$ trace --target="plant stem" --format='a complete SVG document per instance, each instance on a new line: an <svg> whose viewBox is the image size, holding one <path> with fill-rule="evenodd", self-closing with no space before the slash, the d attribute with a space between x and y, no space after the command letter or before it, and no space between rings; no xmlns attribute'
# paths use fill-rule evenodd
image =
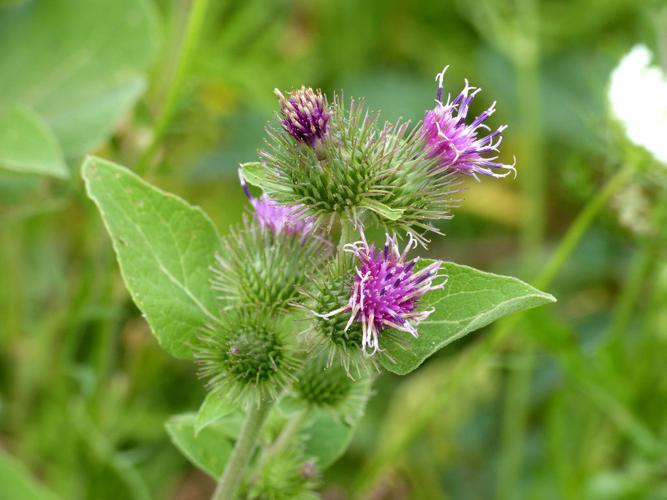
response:
<svg viewBox="0 0 667 500"><path fill-rule="evenodd" d="M270 447L263 452L259 465L256 469L259 473L268 460L277 455L286 449L301 428L308 411L304 410L291 418L285 425L271 447Z"/></svg>
<svg viewBox="0 0 667 500"><path fill-rule="evenodd" d="M511 55L515 69L517 82L519 122L521 131L520 140L520 151L525 163L520 178L524 211L521 230L521 246L524 262L531 262L541 247L544 236L546 201L545 203L545 183L543 149L543 135L541 113L539 24L538 2L534 0L520 0L516 2L517 16L516 21L521 25L513 27L516 39Z"/></svg>
<svg viewBox="0 0 667 500"><path fill-rule="evenodd" d="M256 442L265 421L273 404L273 401L265 400L261 400L257 406L253 405L249 408L244 425L220 480L212 497L212 500L232 500L235 496L237 490L241 482L242 476L249 462L255 447Z"/></svg>
<svg viewBox="0 0 667 500"><path fill-rule="evenodd" d="M515 40L513 58L517 80L519 120L521 131L520 150L527 164L521 175L522 201L524 211L520 237L522 259L524 264L532 265L542 246L545 232L546 208L544 141L540 85L540 44L539 27L540 21L539 4L537 0L516 0L517 15L513 29ZM520 472L523 437L527 419L527 410L532 368L534 361L533 349L529 347L520 357L522 367L510 372L503 410L498 482L498 498L502 500L515 498Z"/></svg>
<svg viewBox="0 0 667 500"><path fill-rule="evenodd" d="M623 336L630 324L634 307L643 285L651 273L658 259L660 249L666 238L653 234L644 237L638 253L634 258L617 302L612 320L610 333L607 340L612 349L618 349ZM667 222L667 192L660 193L660 197L651 215L651 227L660 232Z"/></svg>
<svg viewBox="0 0 667 500"><path fill-rule="evenodd" d="M636 172L637 164L633 162L627 164L614 175L607 182L587 204L578 215L567 231L547 264L533 282L535 287L542 288L550 284L564 263L574 250L585 232L593 220L615 192Z"/></svg>
<svg viewBox="0 0 667 500"><path fill-rule="evenodd" d="M285 426L269 451L269 456L274 456L282 452L293 439L301 428L307 414L307 410L303 410L297 415L292 417Z"/></svg>
<svg viewBox="0 0 667 500"><path fill-rule="evenodd" d="M204 22L209 0L194 0L190 11L181 46L177 58L176 68L163 105L155 124L152 138L150 143L141 156L137 164L136 170L139 175L147 174L151 168L153 158L162 139L167 130L174 115L186 75L199 40Z"/></svg>

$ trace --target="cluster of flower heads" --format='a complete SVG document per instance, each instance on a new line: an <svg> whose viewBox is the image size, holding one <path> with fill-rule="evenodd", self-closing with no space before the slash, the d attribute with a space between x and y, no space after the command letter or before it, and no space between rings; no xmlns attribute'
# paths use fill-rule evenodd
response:
<svg viewBox="0 0 667 500"><path fill-rule="evenodd" d="M467 124L466 120L471 103L481 89L470 85L467 79L462 90L454 99L448 94L447 101L443 102L444 77L449 65L437 75L436 107L426 112L421 127L427 156L437 158L441 169L473 176L482 175L502 178L512 173L516 174L516 160L511 164L505 164L497 161L503 132L508 125L501 125L493 131L484 123L495 111L496 102ZM287 100L278 89L274 91L280 100L281 123L284 130L296 140L313 146L326 140L329 135L329 121L331 113L321 92L301 86L301 89L291 92ZM485 135L480 133L480 129L490 131Z"/></svg>
<svg viewBox="0 0 667 500"><path fill-rule="evenodd" d="M353 347L365 360L381 351L384 330L419 337L418 325L432 313L423 296L446 285L441 262L408 258L409 252L428 242L423 232L439 232L434 222L451 217L448 210L455 187L462 178L486 176L499 178L515 172L515 162L506 165L497 160L505 124L492 131L484 122L495 112L495 103L472 120L467 119L471 103L480 90L467 84L457 96L443 101L444 69L437 77L436 104L415 127L403 121L381 124L378 116L365 111L361 103L352 101L348 108L338 96L330 105L322 93L303 86L286 96L276 89L279 100L279 128L268 129L267 149L261 152L262 161L249 178L241 167L241 183L254 211L244 230L233 233L216 262L214 285L226 299L279 314L293 309L310 311L324 342L344 346L331 352L348 354ZM377 247L366 240L365 229L376 222L386 233L385 246ZM334 225L342 227L338 253L332 255L333 244L322 245ZM262 195L252 195L245 178L264 191ZM238 350L240 344L231 333L228 343ZM397 235L407 237L405 248L400 250ZM266 380L274 376L271 369L259 373ZM235 351L225 357L238 361L242 354ZM267 334L261 340L265 343L274 338ZM273 359L281 359L278 347ZM341 362L347 371L349 359ZM360 239L349 233L354 228Z"/></svg>
<svg viewBox="0 0 667 500"><path fill-rule="evenodd" d="M427 206L429 200L446 204L457 176L486 176L500 178L516 172L514 163L502 163L497 159L505 125L492 130L484 123L495 111L495 102L472 120L467 119L471 103L480 90L467 83L456 97L443 100L444 77L447 67L437 75L436 106L425 113L424 120L410 131L408 122L380 125L378 117L370 114L354 101L348 110L339 98L335 98L331 107L321 92L302 87L286 96L276 89L280 104L279 119L285 136L269 129L269 150L262 153L266 174L273 182L265 185L259 184L266 192L258 198L252 196L243 181L243 187L254 208L254 217L260 225L275 233L287 232L304 236L314 233L322 212L328 210L342 221L352 212L352 224L360 230L361 240L339 248L353 256L348 300L329 311L316 311L318 317L325 320L341 314L349 314L344 331L359 323L361 327L361 350L371 356L379 351L381 332L387 328L418 336L417 325L432 312L420 306L420 299L429 292L444 287L445 279L440 273L441 264L438 260L419 267L418 259L408 260L407 253L426 241L415 230L414 220L400 225L408 210L414 219L445 219L449 213ZM363 232L364 214L375 217L388 228L403 228L409 241L401 252L396 237L387 233L385 247L378 249L367 242ZM339 204L328 202L337 195Z"/></svg>

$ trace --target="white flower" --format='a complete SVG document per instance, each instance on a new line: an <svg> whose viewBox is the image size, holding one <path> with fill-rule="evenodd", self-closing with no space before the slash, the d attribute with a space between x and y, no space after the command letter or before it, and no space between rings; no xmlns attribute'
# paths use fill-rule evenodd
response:
<svg viewBox="0 0 667 500"><path fill-rule="evenodd" d="M612 71L608 97L613 115L624 127L626 135L633 143L646 149L660 162L667 164L667 78L665 74L659 67L650 65L652 54L648 48L642 45L637 45L627 54L623 57L617 67Z"/></svg>

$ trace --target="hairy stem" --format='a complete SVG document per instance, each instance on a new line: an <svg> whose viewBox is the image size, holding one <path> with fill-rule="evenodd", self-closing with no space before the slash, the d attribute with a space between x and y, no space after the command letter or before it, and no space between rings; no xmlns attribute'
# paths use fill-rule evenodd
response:
<svg viewBox="0 0 667 500"><path fill-rule="evenodd" d="M176 108L192 57L196 49L201 33L209 0L194 0L190 11L181 46L177 58L176 68L164 102L155 124L152 138L150 143L141 156L137 164L136 171L141 175L148 173L151 168L153 158L163 137L167 130L175 113Z"/></svg>
<svg viewBox="0 0 667 500"><path fill-rule="evenodd" d="M273 401L261 400L257 406L253 405L249 408L244 425L220 480L212 497L212 500L233 500L240 484L244 472L249 462L255 447L256 442L265 421L273 404Z"/></svg>
<svg viewBox="0 0 667 500"><path fill-rule="evenodd" d="M289 444L291 443L301 428L305 420L307 413L307 409L298 414L290 418L290 419L284 427L267 454L269 457L277 455L286 449Z"/></svg>
<svg viewBox="0 0 667 500"><path fill-rule="evenodd" d="M256 468L256 473L259 474L266 463L273 457L277 456L287 448L291 444L301 428L304 422L308 412L305 410L289 419L272 445L267 449L263 451L259 464Z"/></svg>

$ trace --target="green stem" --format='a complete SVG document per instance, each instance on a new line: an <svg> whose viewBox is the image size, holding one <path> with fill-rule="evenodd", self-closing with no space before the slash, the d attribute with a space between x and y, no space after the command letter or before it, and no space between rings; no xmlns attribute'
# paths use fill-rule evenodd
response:
<svg viewBox="0 0 667 500"><path fill-rule="evenodd" d="M522 202L524 209L521 230L521 249L524 264L532 264L542 245L544 238L546 214L546 199L543 146L544 140L541 115L540 68L539 6L537 0L516 0L517 24L513 28L515 43L513 53L519 100L518 104L521 132L521 152L527 163L521 174ZM528 400L532 369L534 362L531 348L521 355L522 367L510 372L503 409L500 458L499 465L498 496L501 500L515 498L520 471L523 437L527 420Z"/></svg>
<svg viewBox="0 0 667 500"><path fill-rule="evenodd" d="M258 405L253 405L249 408L244 425L220 480L212 497L212 500L233 500L240 484L244 472L249 462L255 447L256 442L265 421L274 402L262 399Z"/></svg>
<svg viewBox="0 0 667 500"><path fill-rule="evenodd" d="M640 293L658 259L660 249L664 242L664 237L651 235L645 237L638 254L634 257L616 306L612 320L610 333L607 340L612 349L616 349L621 341L630 324L635 304ZM662 194L651 216L651 227L661 230L667 222L667 191Z"/></svg>
<svg viewBox="0 0 667 500"><path fill-rule="evenodd" d="M549 285L566 260L570 257L583 235L593 220L611 197L636 171L637 164L633 162L627 164L615 174L587 204L578 215L565 234L548 263L532 283L538 288L543 288Z"/></svg>
<svg viewBox="0 0 667 500"><path fill-rule="evenodd" d="M515 42L512 52L517 81L519 121L521 130L520 139L520 151L525 163L520 176L524 213L521 230L521 247L525 261L530 262L540 249L544 236L546 204L545 199L545 182L543 152L543 137L541 113L540 77L539 14L536 0L519 0L516 5L520 27L515 27Z"/></svg>
<svg viewBox="0 0 667 500"><path fill-rule="evenodd" d="M263 451L259 464L255 469L255 474L261 474L262 469L271 458L277 456L287 448L293 441L298 432L301 428L306 416L308 415L308 410L304 410L291 418L285 425L271 447Z"/></svg>
<svg viewBox="0 0 667 500"><path fill-rule="evenodd" d="M502 411L501 443L498 478L498 499L511 499L515 497L520 482L525 436L529 413L529 405L530 389L536 362L535 349L531 344L522 353L518 354L517 366L513 366L508 376L507 386Z"/></svg>
<svg viewBox="0 0 667 500"><path fill-rule="evenodd" d="M152 138L150 143L141 156L137 164L136 171L141 175L147 174L151 167L154 155L168 128L175 113L187 72L190 66L192 56L196 49L201 33L204 22L209 0L194 0L189 15L183 39L177 58L176 68L163 106L155 124Z"/></svg>
<svg viewBox="0 0 667 500"><path fill-rule="evenodd" d="M297 415L292 417L287 423L274 443L268 451L267 458L275 456L284 451L293 440L301 428L307 414L307 410L304 410Z"/></svg>

